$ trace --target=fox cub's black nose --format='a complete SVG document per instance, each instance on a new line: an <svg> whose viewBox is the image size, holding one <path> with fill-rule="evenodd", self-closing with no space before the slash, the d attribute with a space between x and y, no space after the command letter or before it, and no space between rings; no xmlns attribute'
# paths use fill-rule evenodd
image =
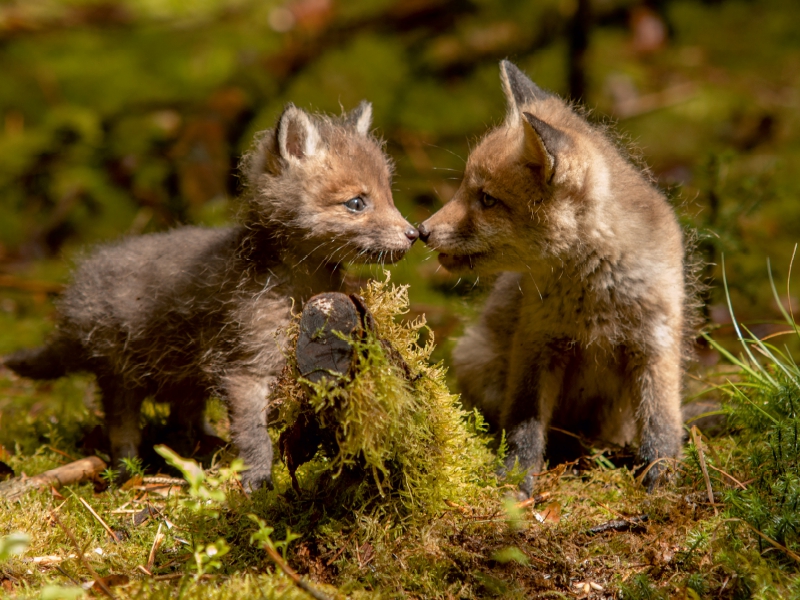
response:
<svg viewBox="0 0 800 600"><path fill-rule="evenodd" d="M424 224L421 224L418 228L418 235L422 242L427 242L430 234L429 230L426 228Z"/></svg>
<svg viewBox="0 0 800 600"><path fill-rule="evenodd" d="M405 234L408 239L413 243L419 236L420 238L420 234L416 228L410 226L405 230Z"/></svg>

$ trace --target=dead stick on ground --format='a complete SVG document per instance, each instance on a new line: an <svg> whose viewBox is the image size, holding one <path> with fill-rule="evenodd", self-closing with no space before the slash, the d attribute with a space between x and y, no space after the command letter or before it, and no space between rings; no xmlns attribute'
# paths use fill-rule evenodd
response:
<svg viewBox="0 0 800 600"><path fill-rule="evenodd" d="M791 558L800 564L800 555L792 551L764 534L750 524L743 520L739 519L732 519L732 521L738 521L744 524L760 537L774 547L786 553Z"/></svg>
<svg viewBox="0 0 800 600"><path fill-rule="evenodd" d="M154 541L149 554L147 565L147 571L152 571L154 564L157 552L164 538L164 534L162 532L162 525L160 522L156 533Z"/></svg>
<svg viewBox="0 0 800 600"><path fill-rule="evenodd" d="M110 527L83 498L79 498L79 500L82 504L90 513L103 527L111 536L115 541L117 543L121 542L118 536Z"/></svg>
<svg viewBox="0 0 800 600"><path fill-rule="evenodd" d="M588 534L593 535L604 533L608 531L627 531L632 529L636 529L644 527L644 525L649 519L647 514L631 517L627 517L623 519L613 520L591 528L587 532Z"/></svg>
<svg viewBox="0 0 800 600"><path fill-rule="evenodd" d="M706 465L698 428L694 424L691 429L691 436L698 453L698 458L706 486L709 500L716 516L718 513L714 499L714 494L710 479Z"/></svg>
<svg viewBox="0 0 800 600"><path fill-rule="evenodd" d="M93 456L76 461L28 478L19 477L0 483L0 499L15 500L31 490L45 488L52 486L57 489L63 486L93 479L107 468L106 463L97 456Z"/></svg>
<svg viewBox="0 0 800 600"><path fill-rule="evenodd" d="M108 586L91 566L85 556L83 550L78 543L74 535L61 521L56 513L52 511L51 516L53 519L70 539L74 546L78 554L79 559L84 566L89 572L100 589L110 598L115 599L115 597Z"/></svg>
<svg viewBox="0 0 800 600"><path fill-rule="evenodd" d="M278 567L300 588L317 600L332 600L332 598L325 594L316 590L307 583L285 562L277 551L268 544L263 544L263 548Z"/></svg>
<svg viewBox="0 0 800 600"><path fill-rule="evenodd" d="M337 558L342 554L353 538L357 532L354 531L342 545L339 549L333 556L332 558L327 561L327 565L330 566L334 563Z"/></svg>
<svg viewBox="0 0 800 600"><path fill-rule="evenodd" d="M517 503L516 508L524 508L542 503L551 497L551 492L543 492L532 497Z"/></svg>
<svg viewBox="0 0 800 600"><path fill-rule="evenodd" d="M728 473L723 470L716 467L710 464L706 465L712 469L727 477L731 480L743 490L747 490L747 486L738 480Z"/></svg>

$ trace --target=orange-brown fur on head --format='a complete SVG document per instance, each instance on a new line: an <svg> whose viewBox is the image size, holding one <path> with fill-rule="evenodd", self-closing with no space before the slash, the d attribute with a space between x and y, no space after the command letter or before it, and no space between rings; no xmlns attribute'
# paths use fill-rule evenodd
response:
<svg viewBox="0 0 800 600"><path fill-rule="evenodd" d="M394 205L391 193L392 166L379 141L370 132L371 106L364 102L350 114L338 119L319 115L311 115L291 105L286 108L275 129L267 131L257 140L256 147L245 159L243 168L249 193L249 213L247 219L251 227L265 229L293 254L307 257L312 262L392 262L401 258L416 238L416 232L401 215ZM362 210L349 209L346 203L359 197L364 205Z"/></svg>
<svg viewBox="0 0 800 600"><path fill-rule="evenodd" d="M503 69L503 84L510 105L505 122L488 132L469 156L462 184L453 198L421 226L421 233L431 248L440 252L440 262L450 270L472 268L479 272L526 271L544 263L558 263L589 245L605 245L617 252L620 243L637 238L633 232L624 232L623 228L638 227L637 221L673 219L670 208L661 202L643 202L635 196L659 197L646 178L621 155L601 131L588 123L560 99L537 88L535 92L519 89L519 81L511 82ZM669 244L679 249L681 244L679 234Z"/></svg>

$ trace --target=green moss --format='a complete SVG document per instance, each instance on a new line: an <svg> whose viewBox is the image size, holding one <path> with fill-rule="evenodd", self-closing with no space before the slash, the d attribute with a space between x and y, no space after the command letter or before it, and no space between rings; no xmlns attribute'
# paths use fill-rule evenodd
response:
<svg viewBox="0 0 800 600"><path fill-rule="evenodd" d="M292 372L294 357L289 357L289 366L271 400L282 405L282 423L288 430L310 409L333 445L323 445L311 461L298 471L300 497L307 499L322 497L329 506L346 506L351 518L374 508L370 519L382 514L391 520L379 527L419 525L446 506L444 501L473 502L488 485L494 486L497 459L489 449L483 421L477 413L466 412L445 384L445 368L441 363L432 365L429 361L434 345L431 336L424 345L418 345L419 333L426 326L423 318L400 322L397 317L408 311L407 286L390 285L388 274L385 282L372 281L361 291L365 302L375 318L376 330L355 343L357 362L354 377L344 383L327 379L317 385L295 378ZM387 340L408 366L408 375L392 360L381 340ZM299 327L292 327L292 336L296 338Z"/></svg>

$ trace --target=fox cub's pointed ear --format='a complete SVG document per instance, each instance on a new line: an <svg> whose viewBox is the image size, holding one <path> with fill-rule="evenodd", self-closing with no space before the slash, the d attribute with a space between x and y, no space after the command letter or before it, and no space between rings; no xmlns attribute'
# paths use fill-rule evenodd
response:
<svg viewBox="0 0 800 600"><path fill-rule="evenodd" d="M500 64L501 77L503 89L506 97L509 116L513 121L517 121L521 112L528 104L548 98L551 94L541 89L533 82L517 67L512 63L504 59Z"/></svg>
<svg viewBox="0 0 800 600"><path fill-rule="evenodd" d="M289 104L279 119L276 131L279 152L282 158L291 161L298 161L317 154L320 150L321 140L320 133L311 118L307 113L291 104Z"/></svg>
<svg viewBox="0 0 800 600"><path fill-rule="evenodd" d="M525 152L529 160L534 164L541 165L543 170L543 175L546 182L551 182L557 168L559 155L569 147L571 142L569 136L562 131L553 127L530 113L525 111L523 121L525 144Z"/></svg>
<svg viewBox="0 0 800 600"><path fill-rule="evenodd" d="M359 134L363 136L367 136L369 132L372 122L372 104L364 99L358 106L345 116L345 122L354 127Z"/></svg>

